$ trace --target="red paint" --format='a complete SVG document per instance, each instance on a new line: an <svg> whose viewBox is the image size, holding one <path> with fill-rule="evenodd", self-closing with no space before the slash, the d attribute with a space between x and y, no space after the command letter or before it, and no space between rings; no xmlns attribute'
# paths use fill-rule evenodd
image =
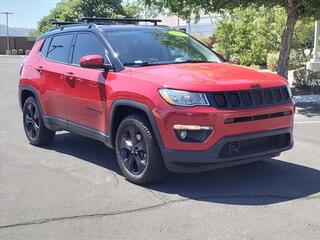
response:
<svg viewBox="0 0 320 240"><path fill-rule="evenodd" d="M80 58L80 65L81 67L94 68L103 68L104 60L104 58L102 56L98 55L88 55Z"/></svg>
<svg viewBox="0 0 320 240"><path fill-rule="evenodd" d="M108 124L109 112L115 99L125 99L134 100L147 106L153 114L161 135L165 147L169 149L184 150L204 150L209 148L222 137L269 130L291 127L293 126L293 116L226 125L224 123L224 118L229 118L287 111L294 111L294 103L262 108L242 110L218 110L212 107L175 107L168 104L159 96L158 89L163 87L186 90L206 92L213 91L243 90L250 89L251 84L259 83L262 88L281 86L287 85L287 81L278 75L258 72L248 68L225 63L192 63L152 66L136 68L127 68L119 72L106 72L101 69L91 69L48 61L38 53L42 43L40 39L35 45L29 56L25 60L21 75L20 86L28 85L36 89L45 115L63 118L103 132L109 134ZM215 132L203 143L181 143L175 136L172 128L173 124L192 124L215 125ZM101 64L99 57L91 56L81 60L82 63Z"/></svg>

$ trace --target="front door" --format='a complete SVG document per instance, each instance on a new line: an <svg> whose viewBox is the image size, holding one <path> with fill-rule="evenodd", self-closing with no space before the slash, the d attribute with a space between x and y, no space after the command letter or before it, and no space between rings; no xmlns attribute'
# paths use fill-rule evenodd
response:
<svg viewBox="0 0 320 240"><path fill-rule="evenodd" d="M80 67L80 58L87 55L100 55L105 58L106 52L102 44L94 34L90 32L77 33L74 44L72 56L72 64L67 67L67 72L70 83L70 87L72 94L72 104L68 106L67 112L68 116L68 122L69 128L76 128L76 130L81 131L81 129L86 128L90 131L95 131L105 133L106 131L106 121L107 117L106 106L106 72L101 69L92 69Z"/></svg>

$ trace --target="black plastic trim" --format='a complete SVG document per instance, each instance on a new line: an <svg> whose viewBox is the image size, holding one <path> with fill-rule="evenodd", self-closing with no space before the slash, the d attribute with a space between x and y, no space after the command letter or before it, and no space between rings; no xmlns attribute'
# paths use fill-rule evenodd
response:
<svg viewBox="0 0 320 240"><path fill-rule="evenodd" d="M122 99L118 99L113 102L110 113L109 122L109 134L111 142L112 143L113 143L115 139L112 139L112 136L114 136L114 126L113 128L114 120L114 116L117 109L119 107L125 106L132 107L136 108L142 111L146 114L148 118L160 148L161 152L164 148L164 145L161 137L160 132L154 119L153 113L152 112L149 108L149 107L139 102L132 100Z"/></svg>
<svg viewBox="0 0 320 240"><path fill-rule="evenodd" d="M37 102L40 109L41 114L43 115L42 107L40 103L41 103L38 96L36 89L32 88L34 87L28 86L19 86L19 95L18 93L19 99L19 105L21 110L23 109L22 100L22 92L24 91L28 91L32 92L35 97Z"/></svg>
<svg viewBox="0 0 320 240"><path fill-rule="evenodd" d="M165 161L166 167L170 170L174 172L199 172L222 167L229 166L238 165L247 161L252 161L270 158L270 157L278 155L282 152L291 149L293 146L292 128L283 128L285 129L280 129L248 134L242 134L242 135L226 137L221 139L216 143L212 147L205 151L173 150L165 149L162 151L163 157ZM231 142L264 137L282 134L290 133L290 143L288 146L281 148L275 148L270 150L233 157L225 158L218 157L220 151L226 143Z"/></svg>
<svg viewBox="0 0 320 240"><path fill-rule="evenodd" d="M112 148L111 143L108 135L96 129L90 128L77 123L72 122L67 120L56 117L50 116L43 116L43 119L46 126L48 128L55 131L64 130L71 132L76 133L83 136L98 140L104 143L107 146Z"/></svg>
<svg viewBox="0 0 320 240"><path fill-rule="evenodd" d="M238 117L234 118L229 118L225 119L224 123L226 124L230 124L246 122L262 120L276 118L288 116L291 116L292 114L292 112L290 111L285 111L281 112L277 112L268 114L264 114L251 116Z"/></svg>
<svg viewBox="0 0 320 240"><path fill-rule="evenodd" d="M216 108L220 110L230 110L251 109L265 107L275 106L292 103L293 102L289 95L287 99L284 95L283 97L282 91L287 89L286 85L282 86L267 88L252 89L235 91L210 92L206 92L207 98L211 106ZM250 105L246 105L241 94L250 94L251 103ZM264 92L270 92L272 97L272 101L267 101ZM237 96L236 99L240 101L232 105L232 99L230 99L230 95ZM261 98L261 102L259 105L255 100L254 94L258 94ZM220 96L224 99L224 105L220 105L220 104L215 97ZM273 92L278 89L280 92L280 98L275 97Z"/></svg>

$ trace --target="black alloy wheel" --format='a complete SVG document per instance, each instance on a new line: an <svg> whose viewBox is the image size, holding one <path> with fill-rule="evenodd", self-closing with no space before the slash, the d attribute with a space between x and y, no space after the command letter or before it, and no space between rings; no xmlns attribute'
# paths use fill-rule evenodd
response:
<svg viewBox="0 0 320 240"><path fill-rule="evenodd" d="M28 102L24 116L24 122L27 136L31 139L36 140L39 135L40 124L39 115L38 109L36 107L33 102Z"/></svg>
<svg viewBox="0 0 320 240"><path fill-rule="evenodd" d="M132 125L133 126L128 126L122 131L120 143L120 155L123 162L127 170L131 173L135 175L141 174L144 170L147 164L147 159L148 155L147 150L145 139L140 131L136 126Z"/></svg>
<svg viewBox="0 0 320 240"><path fill-rule="evenodd" d="M43 121L42 114L40 110L39 106L35 98L34 97L30 97L24 102L23 107L23 123L26 135L31 145L42 146L50 144L53 140L55 136L55 131L53 131L47 128L46 127Z"/></svg>
<svg viewBox="0 0 320 240"><path fill-rule="evenodd" d="M154 135L153 130L147 118L141 114L133 114L124 118L121 122L117 130L115 145L116 154L118 163L121 170L126 179L137 184L144 184L156 181L161 178L167 173L157 141Z"/></svg>

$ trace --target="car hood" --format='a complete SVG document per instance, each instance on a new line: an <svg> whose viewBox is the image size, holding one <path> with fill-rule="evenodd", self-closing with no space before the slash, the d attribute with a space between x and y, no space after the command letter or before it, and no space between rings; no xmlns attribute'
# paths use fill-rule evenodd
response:
<svg viewBox="0 0 320 240"><path fill-rule="evenodd" d="M154 81L163 87L188 90L197 91L225 91L250 89L253 84L258 84L263 88L287 85L287 80L275 74L267 72L260 72L249 68L227 63L184 63L182 64L173 64L130 68L130 74L132 77L149 81Z"/></svg>

